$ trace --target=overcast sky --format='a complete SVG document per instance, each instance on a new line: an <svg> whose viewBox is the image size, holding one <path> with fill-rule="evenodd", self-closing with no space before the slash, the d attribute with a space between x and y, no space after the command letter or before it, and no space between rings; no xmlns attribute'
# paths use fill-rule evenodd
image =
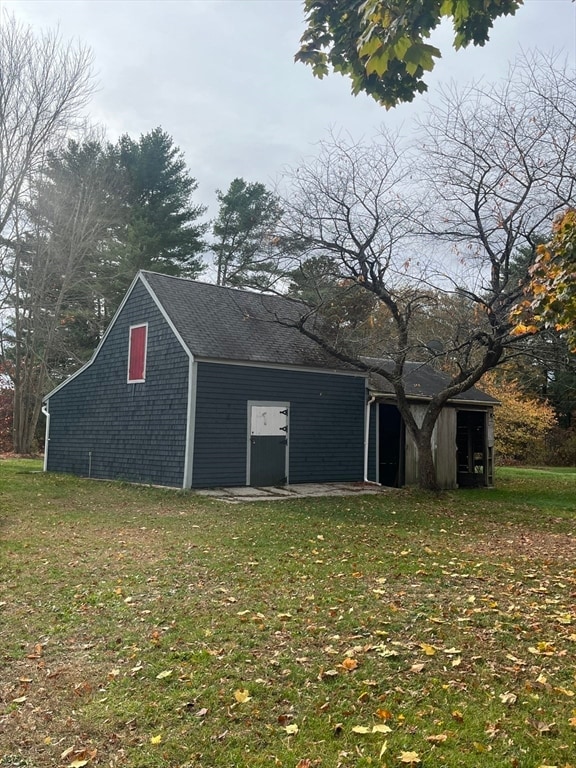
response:
<svg viewBox="0 0 576 768"><path fill-rule="evenodd" d="M314 79L309 68L292 60L305 24L300 0L0 0L0 8L39 29L59 26L63 37L80 40L93 50L99 88L91 103L91 120L104 126L111 141L124 132L136 137L160 125L183 151L189 168L200 185L195 200L215 208L215 189L226 189L235 176L273 186L283 167L297 164L300 157L314 152L314 145L330 128L348 131L354 138L371 137L382 124L410 131L417 114L425 108L425 98L417 97L415 102L387 112L366 96L351 96L349 81L336 73L321 81ZM455 52L450 47L450 28L443 27L435 40L444 56L429 79L429 98L434 99L440 84L475 79L493 80L505 76L509 62L523 49L563 52L574 66L576 61L576 4L566 0L527 0L516 16L496 21L489 43L484 48Z"/></svg>

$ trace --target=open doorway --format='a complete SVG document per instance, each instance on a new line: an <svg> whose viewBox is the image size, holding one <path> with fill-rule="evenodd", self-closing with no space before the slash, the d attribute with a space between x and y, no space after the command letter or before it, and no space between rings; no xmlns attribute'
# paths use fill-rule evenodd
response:
<svg viewBox="0 0 576 768"><path fill-rule="evenodd" d="M457 450L457 482L459 487L480 487L489 485L490 466L492 458L489 454L486 425L487 415L485 411L463 410L457 410L457 434L456 438Z"/></svg>
<svg viewBox="0 0 576 768"><path fill-rule="evenodd" d="M385 486L396 487L402 487L405 483L405 426L399 410L395 405L380 403L378 410L378 478L380 483Z"/></svg>

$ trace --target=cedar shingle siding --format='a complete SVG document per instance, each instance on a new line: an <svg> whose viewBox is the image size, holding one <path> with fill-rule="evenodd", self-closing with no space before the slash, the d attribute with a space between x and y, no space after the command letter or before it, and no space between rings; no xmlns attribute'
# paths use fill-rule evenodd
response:
<svg viewBox="0 0 576 768"><path fill-rule="evenodd" d="M97 478L119 479L165 485L181 486L183 481L188 391L188 356L142 284L136 284L128 302L123 307L93 362L49 398L50 424L47 469ZM145 383L127 384L129 327L148 321L148 348Z"/></svg>
<svg viewBox="0 0 576 768"><path fill-rule="evenodd" d="M289 483L363 480L363 436L365 393L364 377L334 375L322 373L234 365L199 363L198 368L193 486L246 485L248 439L247 428L247 401L281 401L290 403L289 430Z"/></svg>

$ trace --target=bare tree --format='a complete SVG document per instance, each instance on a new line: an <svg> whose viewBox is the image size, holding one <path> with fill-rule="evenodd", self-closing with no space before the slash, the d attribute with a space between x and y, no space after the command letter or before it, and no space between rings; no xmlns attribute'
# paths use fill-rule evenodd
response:
<svg viewBox="0 0 576 768"><path fill-rule="evenodd" d="M322 146L319 157L293 171L284 204L286 231L306 244L308 257L330 256L335 282L368 292L376 298L387 319L377 340L381 363L366 359L356 337L351 345L343 333L325 332L316 317L322 314L324 292L319 284L317 296L299 322L300 330L338 357L368 371L374 370L393 385L401 415L419 450L419 485L433 490L437 485L431 442L438 415L447 401L477 383L485 372L501 364L522 340L511 333L510 313L522 293L522 280L513 270L513 259L519 248L535 249L539 233L549 230L555 213L573 198L576 175L575 117L576 87L574 77L551 61L535 57L520 61L500 87L474 86L463 93L448 90L439 106L431 108L419 140L409 152L388 136L369 146L333 139ZM461 314L452 334L445 333L441 350L430 351L450 373L448 385L431 399L421 420L414 417L404 387L405 364L412 359L422 360L417 327L423 317L434 316L441 294L452 294Z"/></svg>
<svg viewBox="0 0 576 768"><path fill-rule="evenodd" d="M25 214L25 203L30 197L32 184L40 172L48 151L57 147L69 131L75 127L93 90L93 82L91 70L92 56L86 47L63 43L58 32L34 33L31 28L21 24L4 12L0 25L0 266L2 277L0 300L0 311L11 316L14 333L15 365L15 424L21 423L19 409L29 410L30 405L20 392L24 374L20 369L21 364L24 296L23 291L23 255L29 251L28 239L33 236ZM30 449L30 440L18 430L15 434L15 449L24 453Z"/></svg>

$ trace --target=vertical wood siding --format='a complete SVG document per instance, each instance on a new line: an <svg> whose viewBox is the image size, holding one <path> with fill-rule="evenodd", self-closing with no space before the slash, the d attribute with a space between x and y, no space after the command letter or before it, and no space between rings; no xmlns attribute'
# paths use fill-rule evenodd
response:
<svg viewBox="0 0 576 768"><path fill-rule="evenodd" d="M47 467L49 471L65 472L98 478L117 479L171 486L181 486L183 481L188 389L188 357L144 287L137 283L93 363L50 398L50 436ZM145 383L127 384L129 327L148 322L148 341Z"/></svg>
<svg viewBox="0 0 576 768"><path fill-rule="evenodd" d="M290 403L289 464L289 483L343 481L361 481L363 477L363 461L365 382L362 377L199 362L198 371L194 457L192 487L235 486L246 485L247 447L247 401L281 401Z"/></svg>

